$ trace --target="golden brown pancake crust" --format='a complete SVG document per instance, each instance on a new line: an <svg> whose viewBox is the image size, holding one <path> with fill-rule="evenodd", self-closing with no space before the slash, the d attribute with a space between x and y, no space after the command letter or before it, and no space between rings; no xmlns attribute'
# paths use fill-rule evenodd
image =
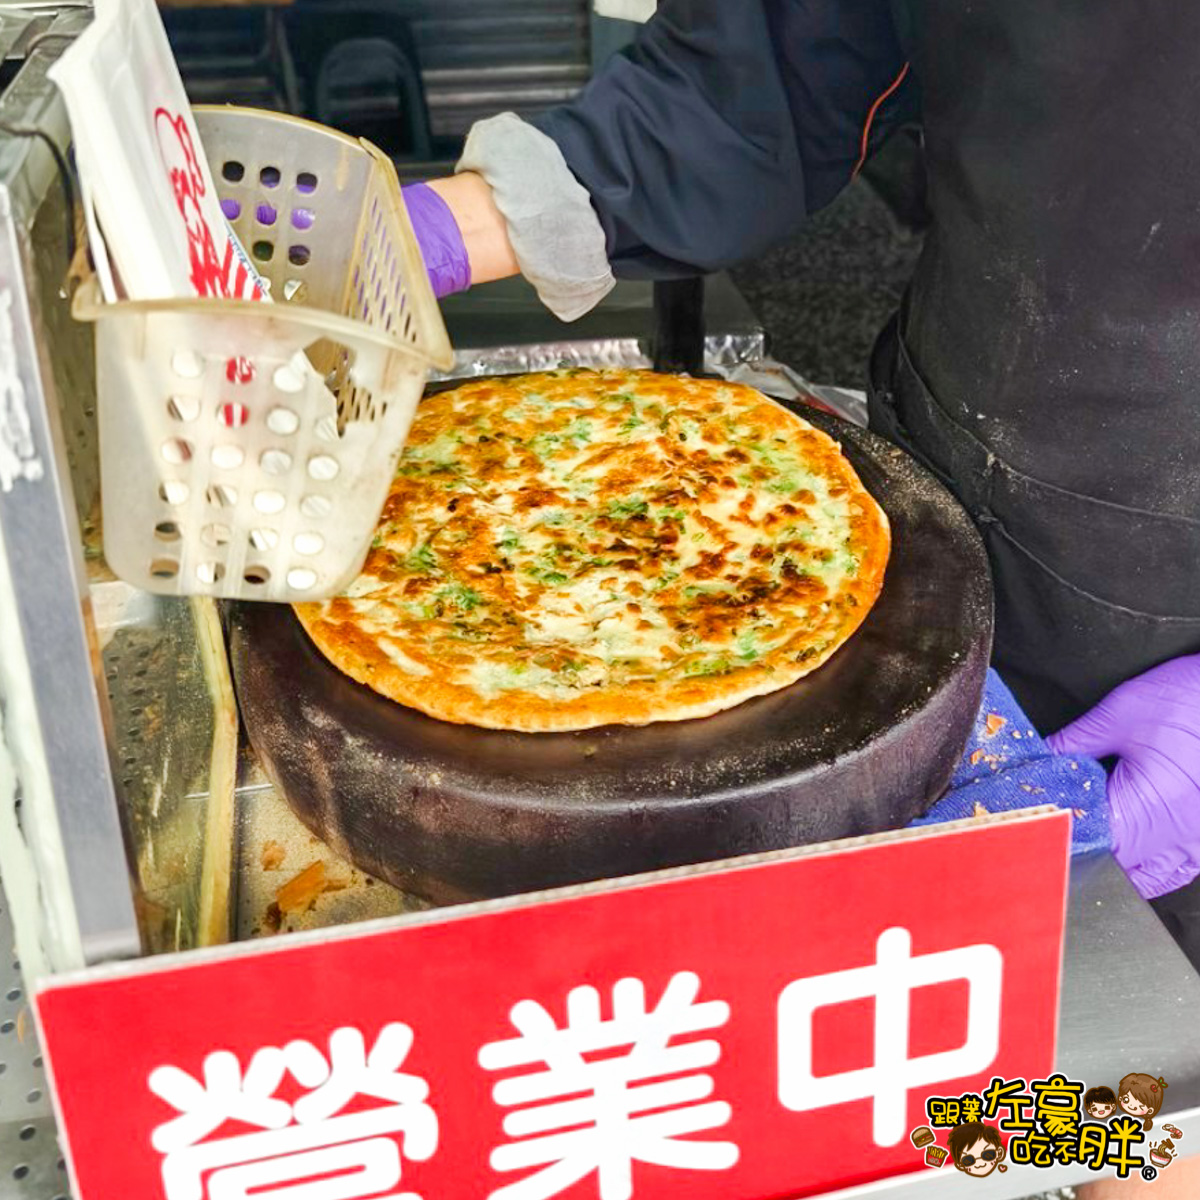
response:
<svg viewBox="0 0 1200 1200"><path fill-rule="evenodd" d="M314 643L339 669L383 695L442 720L531 733L701 717L782 688L818 668L855 632L880 593L890 545L888 521L831 438L751 388L725 382L617 369L564 371L476 382L427 398L420 405L364 571L344 597L295 608Z"/></svg>

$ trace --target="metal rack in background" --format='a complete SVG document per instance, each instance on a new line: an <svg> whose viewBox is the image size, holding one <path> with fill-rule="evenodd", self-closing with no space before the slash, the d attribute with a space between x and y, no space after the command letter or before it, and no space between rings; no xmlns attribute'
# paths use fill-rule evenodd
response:
<svg viewBox="0 0 1200 1200"><path fill-rule="evenodd" d="M622 43L610 28L628 23L607 21L599 37L589 0L292 0L285 6L239 6L220 8L187 0L161 0L168 33L193 104L232 103L289 112L373 141L402 164L407 178L447 171L461 151L462 141L474 121L506 110L528 117L573 97L586 84L598 55Z"/></svg>

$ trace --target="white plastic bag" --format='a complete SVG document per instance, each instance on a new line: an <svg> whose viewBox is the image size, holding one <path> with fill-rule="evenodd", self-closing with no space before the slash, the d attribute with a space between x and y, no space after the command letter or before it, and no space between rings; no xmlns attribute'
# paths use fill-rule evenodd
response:
<svg viewBox="0 0 1200 1200"><path fill-rule="evenodd" d="M154 0L95 0L95 21L52 68L50 75L64 96L73 132L85 212L96 271L106 299L150 300L194 295L264 299L264 283L225 220L178 70Z"/></svg>

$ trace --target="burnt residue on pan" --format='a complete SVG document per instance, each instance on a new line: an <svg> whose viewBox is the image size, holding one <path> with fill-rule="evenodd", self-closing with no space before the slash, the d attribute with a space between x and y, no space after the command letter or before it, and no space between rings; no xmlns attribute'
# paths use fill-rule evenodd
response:
<svg viewBox="0 0 1200 1200"><path fill-rule="evenodd" d="M232 615L232 650L238 695L251 743L291 806L313 831L365 870L437 903L496 896L898 828L925 810L945 790L977 711L990 651L993 606L986 555L970 519L944 489L899 449L863 430L805 408L803 416L835 437L892 522L892 556L881 597L860 630L821 670L781 691L705 719L551 734L490 731L441 722L390 702L339 673L311 644L288 607L244 603Z"/></svg>

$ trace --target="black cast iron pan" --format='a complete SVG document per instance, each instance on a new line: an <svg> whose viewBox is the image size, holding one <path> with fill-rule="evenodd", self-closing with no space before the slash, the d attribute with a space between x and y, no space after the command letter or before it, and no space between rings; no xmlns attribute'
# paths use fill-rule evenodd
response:
<svg viewBox="0 0 1200 1200"><path fill-rule="evenodd" d="M243 603L232 614L232 657L242 715L253 747L296 813L316 834L366 871L439 903L497 896L887 830L919 816L943 791L965 744L978 708L990 650L993 602L986 556L973 525L950 495L903 452L856 426L805 408L804 418L833 435L892 521L893 551L881 597L861 629L823 668L782 691L705 719L559 734L506 733L443 723L388 701L339 673L316 650L287 606Z"/></svg>

